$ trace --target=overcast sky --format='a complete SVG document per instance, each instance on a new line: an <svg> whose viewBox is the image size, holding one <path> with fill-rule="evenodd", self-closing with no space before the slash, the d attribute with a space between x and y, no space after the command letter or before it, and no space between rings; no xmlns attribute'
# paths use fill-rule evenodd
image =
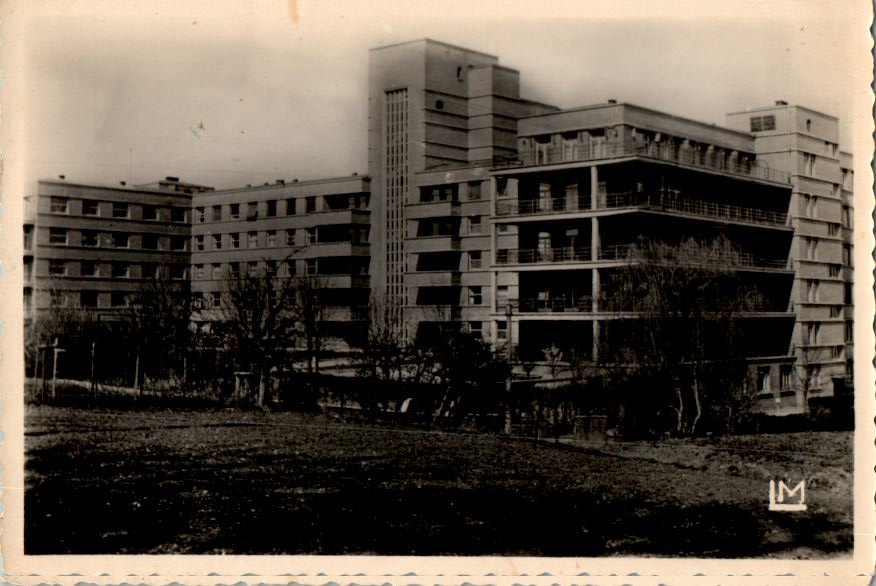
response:
<svg viewBox="0 0 876 586"><path fill-rule="evenodd" d="M445 0L411 13L408 2L372 1L148 2L44 0L26 4L28 37L23 55L26 75L25 177L31 190L35 179L65 173L68 179L109 183L125 180L141 183L169 175L220 187L295 178L305 179L367 171L367 88L368 48L427 37L498 55L502 64L520 70L523 96L568 108L613 98L723 125L724 114L785 99L841 117L841 145L849 151L856 91L869 84L860 67L862 43L869 43L867 1L817 2L790 0L767 2L480 2Z"/></svg>

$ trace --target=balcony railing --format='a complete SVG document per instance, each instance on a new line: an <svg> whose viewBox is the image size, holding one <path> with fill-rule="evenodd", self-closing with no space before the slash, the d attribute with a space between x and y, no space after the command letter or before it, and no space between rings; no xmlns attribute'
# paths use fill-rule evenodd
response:
<svg viewBox="0 0 876 586"><path fill-rule="evenodd" d="M629 192L605 194L597 196L597 210L631 208L647 210L676 212L690 215L759 225L780 226L786 225L787 213L743 206L722 202L717 202L694 198L680 197L669 191L663 193L651 194ZM589 197L570 197L506 200L496 201L496 216L555 214L587 211L591 210Z"/></svg>
<svg viewBox="0 0 876 586"><path fill-rule="evenodd" d="M534 249L498 249L496 253L496 263L501 265L510 264L555 263L591 261L591 249L587 247L556 247L558 248Z"/></svg>
<svg viewBox="0 0 876 586"><path fill-rule="evenodd" d="M588 296L558 295L550 298L546 297L524 298L520 299L518 309L519 313L548 312L571 312L588 313L592 312L593 297Z"/></svg>
<svg viewBox="0 0 876 586"><path fill-rule="evenodd" d="M510 301L519 313L593 313L593 297L564 294L548 295L536 297L530 297ZM709 306L704 306L702 311L713 312L727 312L737 314L766 313L787 313L789 317L795 315L779 303L761 299L757 299L730 304L724 303L714 303ZM600 313L646 314L633 302L620 302L607 298L601 298L598 307ZM508 304L507 300L496 305L501 309Z"/></svg>
<svg viewBox="0 0 876 586"><path fill-rule="evenodd" d="M529 166L600 160L634 156L654 160L671 162L691 167L706 169L781 183L790 183L790 175L784 171L773 169L758 161L719 156L718 150L713 152L683 148L675 144L663 143L652 143L648 145L619 144L615 143L589 147L585 145L576 145L572 148L550 148L545 152L519 154L516 160L496 164L496 168L511 168L517 166Z"/></svg>

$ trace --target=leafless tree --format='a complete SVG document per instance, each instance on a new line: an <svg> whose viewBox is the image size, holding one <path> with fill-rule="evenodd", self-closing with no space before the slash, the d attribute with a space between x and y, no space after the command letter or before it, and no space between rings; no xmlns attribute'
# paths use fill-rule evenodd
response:
<svg viewBox="0 0 876 586"><path fill-rule="evenodd" d="M615 320L603 335L609 341L604 359L632 368L647 381L648 388L638 392L631 402L659 414L669 408L675 413L675 434L694 435L705 410L704 399L714 411L731 408L736 396L743 392L745 372L739 313L751 307L758 292L747 288L734 269L740 254L728 239L719 237L709 242L687 239L678 244L655 241L642 242L632 249L628 264L616 274L609 286L611 292L606 301L609 307L628 319Z"/></svg>

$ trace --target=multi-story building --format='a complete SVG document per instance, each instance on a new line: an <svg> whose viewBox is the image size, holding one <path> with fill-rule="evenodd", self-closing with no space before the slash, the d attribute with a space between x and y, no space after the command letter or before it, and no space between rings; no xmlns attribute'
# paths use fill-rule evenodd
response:
<svg viewBox="0 0 876 586"><path fill-rule="evenodd" d="M753 134L757 158L772 168L788 172L794 189L789 211L792 225L795 230L792 250L795 272L792 308L797 316L791 352L797 356L800 371L811 397L834 394L835 386L845 387L851 380L853 365L852 315L853 259L853 188L852 156L840 150L838 142L838 118L810 109L778 101L772 106L727 115L729 126Z"/></svg>
<svg viewBox="0 0 876 586"><path fill-rule="evenodd" d="M228 276L244 272L271 273L281 277L309 276L324 308L323 316L326 336L349 339L365 320L370 291L368 269L370 254L369 177L354 176L312 181L278 181L260 186L217 191L198 195L193 202L192 239L192 290L198 305L205 310L199 313L199 319L211 320L220 319Z"/></svg>
<svg viewBox="0 0 876 586"><path fill-rule="evenodd" d="M190 259L190 215L192 194L207 192L213 188L184 183L174 178L143 186L109 186L69 182L62 178L39 181L36 197L26 199L26 217L24 229L24 284L25 310L29 318L52 304L93 309L100 313L111 313L126 305L130 296L138 291L142 283L164 270L166 277L188 282Z"/></svg>
<svg viewBox="0 0 876 586"><path fill-rule="evenodd" d="M497 57L426 39L372 50L369 83L369 175L276 183L217 191L172 179L134 188L89 186L62 181L40 182L36 220L25 227L25 296L44 308L50 291L71 294L75 304L107 311L121 305L141 279L163 263L174 278L188 278L200 306L199 319L219 319L227 275L252 270L316 277L327 312L328 336L349 337L361 328L370 294L374 293L409 334L447 320L457 321L496 346L511 344L523 358L538 358L549 344L576 346L598 359L601 330L633 317L610 309L605 302L614 276L631 264L633 244L645 240L678 242L690 236L703 242L722 235L735 250L725 261L759 300L739 317L749 335L746 349L763 402L788 411L804 407L800 371L810 397L829 395L852 369L852 184L851 155L839 150L836 118L782 102L767 108L729 114L726 128L615 101L565 110L520 98L518 71L499 65Z"/></svg>

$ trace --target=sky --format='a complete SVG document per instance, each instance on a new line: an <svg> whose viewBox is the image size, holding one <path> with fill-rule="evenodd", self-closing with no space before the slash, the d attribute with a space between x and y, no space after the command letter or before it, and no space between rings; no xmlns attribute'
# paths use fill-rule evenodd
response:
<svg viewBox="0 0 876 586"><path fill-rule="evenodd" d="M787 0L768 2L579 2L465 1L419 2L326 0L198 1L39 0L20 4L16 17L26 33L21 44L22 79L2 81L22 86L23 175L26 189L35 189L35 180L65 174L69 180L104 183L144 183L170 175L220 188L292 178L307 179L367 172L367 87L368 51L371 47L427 37L494 54L504 65L520 70L522 96L566 108L614 99L722 125L725 113L770 104L780 98L841 117L841 147L852 151L853 120L869 81L860 65L870 43L868 3L855 0L833 3Z"/></svg>

